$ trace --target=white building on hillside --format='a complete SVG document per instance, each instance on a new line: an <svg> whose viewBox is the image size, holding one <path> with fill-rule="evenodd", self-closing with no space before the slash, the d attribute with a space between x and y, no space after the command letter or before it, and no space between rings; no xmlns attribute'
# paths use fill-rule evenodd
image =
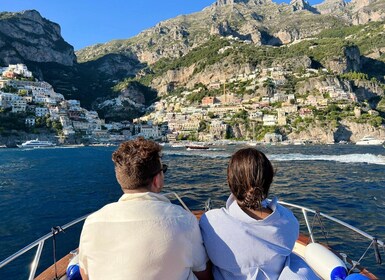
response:
<svg viewBox="0 0 385 280"><path fill-rule="evenodd" d="M8 72L12 72L14 73L22 76L28 78L32 77L32 72L28 70L27 66L23 64L10 64L5 71L2 72L4 73Z"/></svg>
<svg viewBox="0 0 385 280"><path fill-rule="evenodd" d="M34 126L35 124L35 118L33 117L27 117L25 120L25 124L28 126Z"/></svg>
<svg viewBox="0 0 385 280"><path fill-rule="evenodd" d="M20 98L19 99L12 101L12 112L15 113L24 112L26 111L27 103L24 99Z"/></svg>
<svg viewBox="0 0 385 280"><path fill-rule="evenodd" d="M49 109L45 107L36 107L35 110L35 114L37 117L41 117L45 116L49 114Z"/></svg>
<svg viewBox="0 0 385 280"><path fill-rule="evenodd" d="M140 135L147 139L151 139L149 138L155 139L159 138L161 135L159 128L156 124L155 126L149 125L141 125L140 128Z"/></svg>
<svg viewBox="0 0 385 280"><path fill-rule="evenodd" d="M263 126L273 126L277 125L277 116L273 115L269 115L267 114L263 116Z"/></svg>
<svg viewBox="0 0 385 280"><path fill-rule="evenodd" d="M255 111L253 112L249 112L249 118L252 120L259 121L263 121L263 113L260 111Z"/></svg>
<svg viewBox="0 0 385 280"><path fill-rule="evenodd" d="M59 107L55 106L56 107L50 107L49 110L50 118L53 120L58 120L59 118L59 114L60 112Z"/></svg>

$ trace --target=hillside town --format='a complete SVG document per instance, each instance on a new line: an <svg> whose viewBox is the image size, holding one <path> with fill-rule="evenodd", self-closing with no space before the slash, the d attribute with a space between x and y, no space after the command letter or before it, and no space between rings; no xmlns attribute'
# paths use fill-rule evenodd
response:
<svg viewBox="0 0 385 280"><path fill-rule="evenodd" d="M34 128L39 120L48 120L55 124L59 129L58 134L60 143L72 142L75 138L75 135L81 135L82 138L92 140L96 142L116 140L125 140L120 137L115 138L108 133L108 129L102 129L102 127L108 128L104 121L99 118L97 112L87 110L82 108L78 100L66 100L62 94L55 92L52 86L46 82L42 81L35 81L32 74L24 64L17 64L6 67L0 68L0 73L2 77L0 79L0 112L3 113L9 112L17 115L24 119L24 123L27 128Z"/></svg>
<svg viewBox="0 0 385 280"><path fill-rule="evenodd" d="M207 86L201 85L193 90L186 90L178 94L163 94L161 99L150 107L147 114L131 122L127 121L107 123L99 117L97 112L84 109L78 100L66 100L62 94L55 92L51 85L43 81L36 81L25 65L21 64L0 68L1 77L0 82L0 113L12 113L24 118L24 123L27 128L33 128L38 122L47 121L57 129L58 142L62 144L71 143L85 143L89 144L116 143L138 136L164 141L173 141L185 139L196 141L214 141L227 139L248 140L257 140L270 143L286 141L276 128L288 126L288 119L299 118L303 121L313 116L313 108L322 109L333 103L342 108L356 104L357 98L354 92L335 86L327 86L320 88L318 93L308 94L300 97L293 94L288 94L280 87L287 83L286 78L289 73L278 67L263 69L225 81L212 83ZM203 90L216 92L215 96L203 96L194 103L190 97L200 94ZM235 129L240 120L249 124L248 130L242 132ZM302 74L305 78L319 74L315 70L309 69ZM362 108L354 106L354 114L356 118L360 117ZM261 130L265 133L256 139L256 129ZM242 85L244 92L243 96L236 93ZM374 110L366 110L370 114L379 114ZM312 141L317 142L317 138Z"/></svg>
<svg viewBox="0 0 385 280"><path fill-rule="evenodd" d="M35 127L38 122L50 122L57 130L58 144L106 144L117 143L139 136L155 139L162 141L166 141L167 127L163 125L154 125L141 123L135 124L128 121L106 123L104 119L100 119L96 111L90 111L81 107L80 101L76 100L66 100L62 94L56 92L51 85L43 81L36 81L33 77L33 75L24 64L16 64L5 67L0 67L0 114L12 113L20 119L22 118L26 129ZM45 139L50 135L43 135L39 132L39 137ZM2 133L0 124L0 132Z"/></svg>
<svg viewBox="0 0 385 280"><path fill-rule="evenodd" d="M356 94L350 89L337 84L322 86L311 92L301 95L297 93L287 93L287 76L294 76L301 78L319 77L319 71L312 69L306 69L303 74L294 73L277 66L273 68L259 69L247 75L241 75L226 81L211 83L207 86L201 85L195 89L182 91L180 94L164 93L161 100L154 104L152 112L134 121L139 122L150 122L156 124L162 124L167 123L169 132L167 139L186 139L201 141L213 141L233 138L245 140L256 140L269 143L287 141L292 142L305 140L303 139L286 139L280 132L279 128L288 127L293 127L295 121L304 123L308 120L312 120L316 111L325 109L331 105L335 105L338 110L351 109L350 115L357 120L364 114L378 116L378 112L365 105L359 105ZM201 100L197 102L192 102L192 96L199 96L201 92L205 92ZM244 124L244 131L237 131L237 124ZM321 139L305 139L314 143L322 143ZM214 92L213 96L207 96L209 94ZM327 73L327 69L321 71Z"/></svg>

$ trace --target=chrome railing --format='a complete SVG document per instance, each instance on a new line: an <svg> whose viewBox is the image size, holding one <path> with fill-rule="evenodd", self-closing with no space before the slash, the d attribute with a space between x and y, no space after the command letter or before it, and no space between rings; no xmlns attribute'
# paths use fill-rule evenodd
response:
<svg viewBox="0 0 385 280"><path fill-rule="evenodd" d="M47 240L54 237L54 233L50 232L13 254L7 258L0 262L0 269L16 259L36 247L36 252L34 256L33 260L30 266L30 270L28 280L32 280L35 278L36 272L45 243ZM90 214L87 214L64 225L58 228L62 229L60 230L65 230L85 220ZM168 196L174 196L184 208L188 211L190 211L186 204L182 200L179 195L174 192L170 192L163 195Z"/></svg>
<svg viewBox="0 0 385 280"><path fill-rule="evenodd" d="M38 266L43 248L46 241L54 236L54 232L51 232L47 234L38 239L12 255L0 262L0 269L19 257L24 254L28 252L32 249L36 247L36 252L33 260L30 267L30 271L29 275L28 280L31 280L35 278L36 271ZM62 226L61 227L62 230L64 230L71 227L76 224L83 221L87 218L88 215L85 215Z"/></svg>
<svg viewBox="0 0 385 280"><path fill-rule="evenodd" d="M338 219L328 215L321 212L316 211L312 209L301 206L295 204L289 203L283 201L279 201L279 204L295 208L300 209L304 217L305 222L312 242L315 242L314 237L313 230L310 224L309 219L307 214L310 213L317 215L318 215L332 221L345 227L349 229L370 240L376 240L379 246L384 248L384 242L380 240L378 240L373 236L349 224Z"/></svg>
<svg viewBox="0 0 385 280"><path fill-rule="evenodd" d="M385 254L385 249L384 242L369 234L349 224L338 219L318 211L294 204L285 202L283 201L279 201L279 204L294 208L301 210L304 218L311 242L315 243L315 240L313 228L309 221L308 213L314 214L314 217L319 217L317 218L323 217L350 230L363 237L370 241L369 245L357 262L352 259L352 266L349 271L351 271L357 266L367 253L369 248L373 247L374 253L376 260L377 265L382 263L380 250L378 249L382 248L383 253ZM345 260L347 255L341 252L341 257ZM322 223L320 219L318 221Z"/></svg>
<svg viewBox="0 0 385 280"><path fill-rule="evenodd" d="M372 241L375 241L375 245L377 244L378 247L385 248L383 241L377 239L371 235L353 226L333 217L317 211L304 207L295 204L289 203L283 201L279 201L280 204L301 210L308 230L311 241L315 242L314 234L313 229L309 221L308 213L311 213L315 215L318 215L332 221L345 227ZM54 233L50 232L7 258L0 262L0 269L27 252L36 247L36 252L30 268L29 279L30 280L34 279L44 245L47 240L54 237ZM83 216L68 223L59 228L65 230L85 220L90 214ZM163 195L170 196L174 196L186 210L190 211L189 209L180 197L174 192L170 192ZM209 207L209 201L205 207L207 211ZM380 253L377 251L376 256ZM374 246L375 251L377 246Z"/></svg>

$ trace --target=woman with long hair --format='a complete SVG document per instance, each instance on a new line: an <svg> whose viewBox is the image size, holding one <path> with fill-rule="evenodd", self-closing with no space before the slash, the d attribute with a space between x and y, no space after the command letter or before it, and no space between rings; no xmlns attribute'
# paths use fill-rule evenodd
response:
<svg viewBox="0 0 385 280"><path fill-rule="evenodd" d="M245 148L236 152L231 158L227 170L227 180L231 193L224 208L210 210L203 215L200 221L200 225L205 246L209 257L213 265L213 271L214 279L318 279L305 263L294 269L290 269L290 258L295 243L299 234L299 223L291 211L277 203L277 199L267 200L274 175L273 165L263 153L254 148ZM294 257L297 264L299 257Z"/></svg>

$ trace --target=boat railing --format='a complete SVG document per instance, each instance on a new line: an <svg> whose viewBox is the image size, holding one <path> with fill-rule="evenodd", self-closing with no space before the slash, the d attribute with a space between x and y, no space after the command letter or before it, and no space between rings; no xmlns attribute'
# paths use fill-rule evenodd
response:
<svg viewBox="0 0 385 280"><path fill-rule="evenodd" d="M54 237L58 230L63 231L85 220L90 214L87 214L68 223L62 226L52 228L52 231L43 236L10 256L0 262L0 269L8 264L31 250L35 248L36 250L33 260L30 266L30 270L28 280L31 280L35 278L36 273L39 263L44 246L45 242L50 239ZM182 206L188 211L190 210L179 195L174 192L169 193L163 194L169 197L173 195L177 199Z"/></svg>
<svg viewBox="0 0 385 280"><path fill-rule="evenodd" d="M349 224L338 219L318 211L308 208L294 204L282 201L279 201L279 204L299 209L302 213L312 242L315 242L314 237L313 230L308 217L308 213L312 213L312 214L321 216L325 218L343 226L355 232L368 239L373 240L377 240L378 245L382 247L384 247L384 242L369 234Z"/></svg>
<svg viewBox="0 0 385 280"><path fill-rule="evenodd" d="M34 279L44 245L47 240L54 237L58 230L63 231L85 220L90 215L87 214L68 223L60 227L53 228L51 232L43 236L7 258L0 262L0 269L24 254L36 247L36 252L30 267L30 270L28 279L30 280ZM291 203L289 203L282 201L278 202L283 205L301 210L304 218L311 242L316 242L312 225L310 224L309 213L323 217L327 219L353 231L371 241L371 246L373 243L376 256L381 260L380 254L378 251L379 247L385 249L384 242L369 234L349 224L338 219L318 211L308 208ZM176 192L165 193L166 197L174 196L187 211L191 211ZM210 198L205 205L205 210L210 210Z"/></svg>
<svg viewBox="0 0 385 280"><path fill-rule="evenodd" d="M317 217L319 222L322 224L320 217L324 217L328 220L340 225L345 228L348 229L365 238L369 241L369 245L362 255L358 261L353 261L354 265L358 265L367 253L369 248L373 246L374 253L376 260L377 265L382 263L380 250L378 249L382 248L382 250L385 254L385 249L384 242L369 234L347 223L336 218L318 211L305 207L295 204L282 201L279 201L279 204L293 208L301 210L306 225L309 236L312 243L316 242L315 237L313 226L310 223L309 217L308 213L313 214L313 217ZM342 253L341 256L346 255L347 255ZM326 237L324 232L325 239Z"/></svg>
<svg viewBox="0 0 385 280"><path fill-rule="evenodd" d="M377 263L381 264L381 256L378 248L382 248L385 253L385 249L384 242L369 234L345 222L331 216L315 210L295 204L283 201L279 201L280 204L283 205L301 210L307 229L310 239L312 243L316 242L314 234L314 230L313 227L310 223L309 217L309 213L319 217L323 217L348 229L362 236L370 241L369 247L373 247L375 254ZM175 193L169 193L166 195L174 195L176 198L182 205L186 210L190 211L181 198ZM205 204L204 210L206 211L210 210L211 206L211 199L209 198ZM367 251L366 250L364 254L361 258L365 255ZM360 262L356 262L357 264Z"/></svg>
<svg viewBox="0 0 385 280"><path fill-rule="evenodd" d="M28 252L34 248L36 248L36 252L30 267L30 270L28 280L31 280L35 278L36 271L38 266L43 249L45 242L49 239L54 237L55 233L54 230L38 239L12 255L0 262L0 269L24 254ZM65 230L83 221L87 218L89 214L83 216L68 223L58 228L64 231Z"/></svg>
<svg viewBox="0 0 385 280"><path fill-rule="evenodd" d="M379 249L380 248L385 252L385 247L384 242L369 234L345 222L316 210L301 206L296 204L290 203L280 200L279 204L300 210L302 213L310 239L312 243L316 242L315 237L313 225L311 225L308 213L312 214L317 218L323 217L330 221L331 221L360 235L370 241L370 244L368 248L361 257L360 260L364 257L370 247L373 247L377 263L381 265L381 255ZM205 211L211 209L211 199L209 198L205 204ZM359 265L359 260L358 262L354 262Z"/></svg>

